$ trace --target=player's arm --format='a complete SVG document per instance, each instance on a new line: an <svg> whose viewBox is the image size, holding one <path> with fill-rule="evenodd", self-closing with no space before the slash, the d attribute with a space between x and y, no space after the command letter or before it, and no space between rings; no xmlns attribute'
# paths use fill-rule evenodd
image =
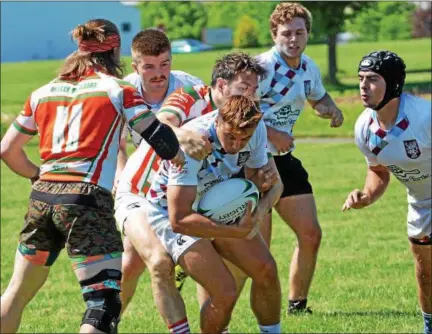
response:
<svg viewBox="0 0 432 334"><path fill-rule="evenodd" d="M181 124L180 120L175 114L168 112L157 113L157 118L162 122L169 125L173 130L179 141L179 142L186 154L197 160L202 160L210 154L211 150L211 145L208 138L197 132L184 129L180 128Z"/></svg>
<svg viewBox="0 0 432 334"><path fill-rule="evenodd" d="M290 136L288 133L281 131L269 126L266 126L267 132L267 138L275 147L278 151L280 153L285 153L289 151L293 145L294 137Z"/></svg>
<svg viewBox="0 0 432 334"><path fill-rule="evenodd" d="M10 169L17 174L26 178L35 180L39 175L39 168L29 160L23 148L25 144L33 138L33 135L23 133L19 131L12 125L11 125L1 141L1 158Z"/></svg>
<svg viewBox="0 0 432 334"><path fill-rule="evenodd" d="M254 213L254 217L260 222L262 221L265 216L279 200L282 194L283 190L283 184L282 182L273 158L268 160L269 167L270 165L272 172L276 174L276 179L267 191L262 194L257 207ZM245 177L253 182L254 177L259 171L259 169L245 167Z"/></svg>
<svg viewBox="0 0 432 334"><path fill-rule="evenodd" d="M168 186L168 191L167 195L168 199L168 204L169 218L174 232L204 238L243 238L247 236L252 229L252 225L244 226L241 222L238 226L230 225L231 226L216 223L210 219L192 210L192 206L196 196L197 190L196 186Z"/></svg>
<svg viewBox="0 0 432 334"><path fill-rule="evenodd" d="M374 166L369 166L366 177L365 184L362 191L358 189L353 190L348 196L342 208L342 212L348 210L352 208L355 209L360 209L369 205L370 205L379 199L384 193L390 181L390 172L385 166L379 165Z"/></svg>
<svg viewBox="0 0 432 334"><path fill-rule="evenodd" d="M116 171L112 193L115 194L119 180L120 180L120 176L126 164L128 158L127 151L127 137L121 137L119 145L119 150L117 158L117 164Z"/></svg>
<svg viewBox="0 0 432 334"><path fill-rule="evenodd" d="M338 127L342 125L344 118L341 110L337 107L335 103L328 93L325 94L320 100L316 101L308 99L308 101L318 116L324 119L331 119L330 127Z"/></svg>
<svg viewBox="0 0 432 334"><path fill-rule="evenodd" d="M132 85L122 85L122 108L124 116L129 126L139 134L155 151L157 155L166 160L170 160L175 159L175 163L179 163L182 164L184 160L183 152L180 150L180 146L178 140L173 131L168 125L160 122L145 103L142 97Z"/></svg>

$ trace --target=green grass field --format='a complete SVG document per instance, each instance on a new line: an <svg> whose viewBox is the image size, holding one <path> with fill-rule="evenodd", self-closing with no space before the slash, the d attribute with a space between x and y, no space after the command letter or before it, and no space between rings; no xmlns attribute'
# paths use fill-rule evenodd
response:
<svg viewBox="0 0 432 334"><path fill-rule="evenodd" d="M340 210L347 193L355 187L361 187L365 173L365 162L353 144L297 144L297 154L309 171L317 201L319 217L323 230L323 238L315 277L309 299L314 312L312 316L289 317L284 315L282 319L283 332L312 333L356 333L360 332L401 333L422 332L422 320L417 304L413 262L406 236L406 202L404 188L394 179L384 197L372 207L359 211L343 213ZM68 333L77 331L85 307L69 261L64 251L53 267L48 281L24 313L20 332L45 332ZM13 260L18 236L26 210L30 185L28 181L13 174L2 163L1 184L1 292L5 290L12 273ZM124 333L167 332L153 302L148 273L142 277L137 293L121 322L119 331ZM286 309L287 281L289 264L295 241L293 234L275 214L272 247L272 251L277 261L283 288L283 308ZM236 307L230 327L232 332L253 333L259 331L248 303L248 285ZM199 331L198 310L193 282L189 279L185 285L183 294L188 310L192 331ZM34 161L38 161L36 145L31 143L26 150Z"/></svg>
<svg viewBox="0 0 432 334"><path fill-rule="evenodd" d="M282 321L283 332L310 333L356 333L360 332L401 333L422 332L422 321L417 304L413 261L406 236L406 196L403 188L394 178L385 196L372 207L359 211L342 213L340 209L349 191L363 184L366 166L360 152L351 144L314 144L298 143L296 153L309 172L316 196L320 221L323 229L323 237L317 269L309 299L314 312L312 316L289 317L284 314ZM328 88L345 114L345 124L339 129L330 129L328 121L319 119L308 107L295 127L295 137L352 137L354 122L363 108L358 98L356 69L360 57L368 51L388 48L404 57L408 67L407 86L416 90L430 89L431 40L424 39L409 41L347 44L338 47L339 78L343 85ZM24 313L20 332L43 332L68 333L77 332L85 306L67 256L63 253L58 259L46 284ZM5 290L11 276L18 235L26 212L30 185L28 181L12 173L1 162L1 293ZM61 61L1 64L1 109L2 123L9 123L20 110L28 94L54 77ZM148 274L144 274L134 299L120 324L120 332L138 333L167 332L153 302ZM283 309L287 307L288 272L290 260L295 244L295 237L275 214L273 230L272 251L277 261L283 288ZM173 67L199 76L208 83L214 60L228 51L215 51L201 54L175 55ZM258 327L249 306L248 285L235 309L230 328L232 332L258 332ZM189 279L183 289L192 331L199 331L199 318L194 283ZM327 64L326 47L321 45L308 46L307 53L318 63L325 77ZM33 161L38 162L36 139L26 149ZM256 55L264 49L253 49L249 52Z"/></svg>
<svg viewBox="0 0 432 334"><path fill-rule="evenodd" d="M338 56L339 78L343 85L334 87L327 84L327 88L338 103L345 116L345 124L340 128L336 129L330 128L328 121L324 121L315 116L311 108L307 107L297 123L294 134L298 137L318 136L323 137L351 137L356 119L363 109L361 101L353 97L358 96L357 69L358 63L362 56L368 52L379 49L389 49L399 54L406 62L408 71L406 87L415 91L428 92L427 96L430 98L431 84L431 39L418 39L418 40L371 43L352 43L338 46ZM9 123L20 110L27 96L35 89L48 82L55 76L62 61L39 61L37 62L15 63L4 63L1 67L1 108L2 122ZM185 71L202 78L206 83L210 83L211 70L216 58L228 52L226 49L198 54L178 55L173 55L173 68ZM305 52L316 61L322 72L324 78L327 72L327 47L323 45L310 45ZM265 49L251 49L246 51L253 55L265 51ZM130 58L125 58L124 62L130 72Z"/></svg>

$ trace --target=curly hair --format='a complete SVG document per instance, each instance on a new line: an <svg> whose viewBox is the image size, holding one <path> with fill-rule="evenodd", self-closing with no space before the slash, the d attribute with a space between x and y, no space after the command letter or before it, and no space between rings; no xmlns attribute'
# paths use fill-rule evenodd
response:
<svg viewBox="0 0 432 334"><path fill-rule="evenodd" d="M309 10L305 7L298 3L285 2L277 5L275 9L271 15L269 20L270 24L270 28L272 36L275 37L277 33L277 29L279 24L284 24L296 17L304 19L306 27L307 32L310 33L312 26L312 15Z"/></svg>

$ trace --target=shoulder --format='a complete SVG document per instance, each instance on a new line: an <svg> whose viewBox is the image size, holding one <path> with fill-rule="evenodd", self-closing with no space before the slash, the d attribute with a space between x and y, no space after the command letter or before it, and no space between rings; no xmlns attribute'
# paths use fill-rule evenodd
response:
<svg viewBox="0 0 432 334"><path fill-rule="evenodd" d="M187 129L192 129L197 130L203 134L207 134L208 131L214 122L218 113L218 109L202 116L197 117L190 121L186 123L183 127Z"/></svg>
<svg viewBox="0 0 432 334"><path fill-rule="evenodd" d="M171 73L175 80L176 88L181 86L192 85L198 85L203 84L202 80L199 78L188 73L182 71L176 70L172 70Z"/></svg>
<svg viewBox="0 0 432 334"><path fill-rule="evenodd" d="M310 57L305 54L303 54L302 57L303 62L307 63L306 64L306 70L311 72L314 73L320 73L320 70L318 66L314 60Z"/></svg>
<svg viewBox="0 0 432 334"><path fill-rule="evenodd" d="M418 119L423 119L431 117L431 101L420 97L405 93L404 92L402 97L406 100L405 101L404 111L408 117L411 115Z"/></svg>
<svg viewBox="0 0 432 334"><path fill-rule="evenodd" d="M266 142L267 134L267 132L265 124L263 120L261 120L257 126L257 127L249 143L250 149L253 150L261 146L263 142Z"/></svg>
<svg viewBox="0 0 432 334"><path fill-rule="evenodd" d="M272 49L269 50L260 54L256 56L256 59L260 65L266 69L268 71L273 70L276 62L276 59L274 55L274 50Z"/></svg>

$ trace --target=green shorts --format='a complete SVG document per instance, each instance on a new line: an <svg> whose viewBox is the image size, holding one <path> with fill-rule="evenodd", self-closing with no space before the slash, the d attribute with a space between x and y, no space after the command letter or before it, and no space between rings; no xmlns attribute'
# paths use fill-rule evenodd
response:
<svg viewBox="0 0 432 334"><path fill-rule="evenodd" d="M24 256L34 263L44 265L51 265L57 257L59 252L66 246L69 257L83 257L98 256L123 251L121 235L116 226L114 215L114 203L111 193L93 184L79 182L73 183L38 181L33 186L28 211L25 217L25 224L20 234L19 249Z"/></svg>

